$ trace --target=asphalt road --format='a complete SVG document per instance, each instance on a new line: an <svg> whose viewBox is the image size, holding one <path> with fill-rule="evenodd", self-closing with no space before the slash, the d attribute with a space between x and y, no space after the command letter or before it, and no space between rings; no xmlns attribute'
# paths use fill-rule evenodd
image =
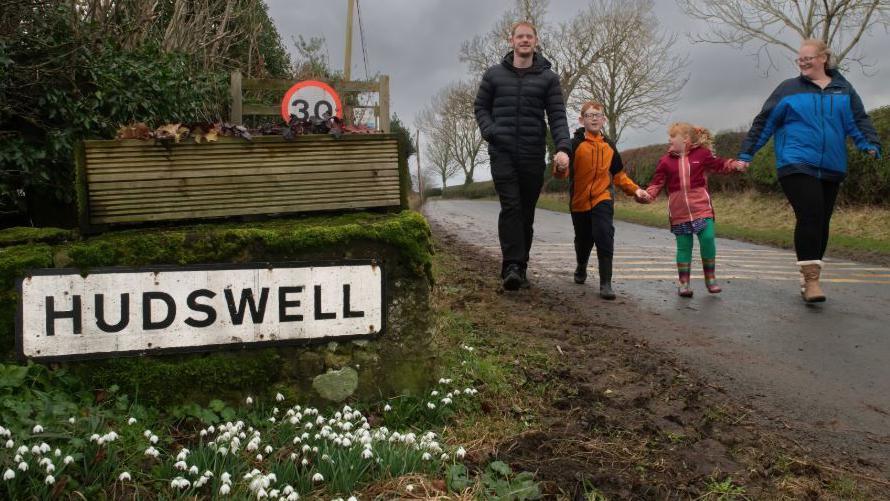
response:
<svg viewBox="0 0 890 501"><path fill-rule="evenodd" d="M795 257L791 251L718 238L717 275L724 293L712 295L705 290L698 255L693 263L693 299L678 298L675 287L674 238L665 222L663 230L616 221L616 244L614 284L619 300L611 303L597 299L596 305L614 310L615 315L639 316L637 335L720 378L721 382L771 410L773 419L841 437L857 450L871 450L870 457L885 464L890 463L890 268L827 258L823 279L828 302L809 306L800 299ZM570 215L538 209L536 217L535 235L529 271L533 282L544 282L588 298L597 291L596 258L591 257L588 285L579 286L571 283L575 262ZM498 202L458 200L429 202L424 211L434 227L500 258L497 234Z"/></svg>

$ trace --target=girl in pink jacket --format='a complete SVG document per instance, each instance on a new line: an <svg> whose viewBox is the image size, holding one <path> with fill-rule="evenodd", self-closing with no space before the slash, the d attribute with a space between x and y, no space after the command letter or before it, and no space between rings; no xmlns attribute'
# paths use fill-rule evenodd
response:
<svg viewBox="0 0 890 501"><path fill-rule="evenodd" d="M676 259L679 278L678 294L683 297L692 297L693 292L690 286L690 275L694 235L698 236L706 286L709 293L719 293L722 289L717 285L715 275L716 249L714 223L714 213L707 187L707 174L711 172L726 173L744 171L744 164L735 160L716 157L712 151L712 137L709 130L679 121L669 127L669 152L660 159L647 191L650 198L640 202L652 202L666 186L668 193L668 203L671 232L676 235L677 249Z"/></svg>

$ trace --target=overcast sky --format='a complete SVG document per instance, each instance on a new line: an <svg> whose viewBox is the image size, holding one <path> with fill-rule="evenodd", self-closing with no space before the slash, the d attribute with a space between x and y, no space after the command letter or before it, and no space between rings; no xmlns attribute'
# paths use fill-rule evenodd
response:
<svg viewBox="0 0 890 501"><path fill-rule="evenodd" d="M466 67L458 61L458 52L463 41L488 31L502 13L513 5L513 0L363 0L360 5L370 72L391 75L391 107L408 126L413 127L415 114L447 83L467 77ZM677 53L689 54L691 79L682 92L681 99L674 112L648 130L626 130L622 137L621 150L666 141L665 124L679 120L694 122L715 131L747 127L770 93L781 80L797 75L791 62L781 61L780 69L764 77L749 54L753 49L736 49L728 46L690 42L686 34L701 31L701 23L686 18L673 0L657 0L655 9L663 27L681 35L676 46ZM327 44L330 65L338 70L343 67L347 0L266 0L272 17L287 46L294 52L291 37L325 37ZM864 55L873 65L867 76L856 66L845 75L862 97L867 110L890 104L890 59L886 56L890 43L890 35L884 29L876 29L859 43ZM551 0L548 19L551 23L569 18L586 4L588 0ZM365 76L357 20L353 40L352 73L354 79ZM480 177L489 177L486 171Z"/></svg>

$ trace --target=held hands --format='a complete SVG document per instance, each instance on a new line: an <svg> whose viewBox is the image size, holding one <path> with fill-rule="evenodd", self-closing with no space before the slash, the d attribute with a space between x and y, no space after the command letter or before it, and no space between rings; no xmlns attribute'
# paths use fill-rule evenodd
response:
<svg viewBox="0 0 890 501"><path fill-rule="evenodd" d="M740 160L736 160L732 162L732 167L735 171L740 172L745 172L751 163Z"/></svg>
<svg viewBox="0 0 890 501"><path fill-rule="evenodd" d="M556 168L557 172L563 173L567 171L569 164L569 157L565 152L561 151L554 156L554 161Z"/></svg>
<svg viewBox="0 0 890 501"><path fill-rule="evenodd" d="M873 149L869 149L868 151L867 149L867 154L872 158L874 159L877 158L877 150Z"/></svg>
<svg viewBox="0 0 890 501"><path fill-rule="evenodd" d="M648 193L648 192L642 189L637 189L634 196L635 201L642 204L648 204L653 201L652 197Z"/></svg>

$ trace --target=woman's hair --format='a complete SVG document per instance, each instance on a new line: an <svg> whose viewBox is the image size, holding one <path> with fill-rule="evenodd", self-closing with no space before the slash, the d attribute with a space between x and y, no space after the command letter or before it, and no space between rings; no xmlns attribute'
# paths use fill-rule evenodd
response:
<svg viewBox="0 0 890 501"><path fill-rule="evenodd" d="M533 31L535 37L539 36L538 35L536 28L534 24L528 21L520 21L513 24L511 28L510 33L511 37L515 35L516 30L521 26L525 26L529 28Z"/></svg>
<svg viewBox="0 0 890 501"><path fill-rule="evenodd" d="M696 147L704 147L713 151L713 137L711 133L708 129L685 122L677 122L670 125L668 129L669 135L680 134L689 138L691 146Z"/></svg>
<svg viewBox="0 0 890 501"><path fill-rule="evenodd" d="M809 45L815 48L820 56L825 54L827 57L825 68L826 71L835 67L833 52L826 42L820 39L808 38L801 41L801 46Z"/></svg>
<svg viewBox="0 0 890 501"><path fill-rule="evenodd" d="M582 117L586 111L592 108L602 112L604 110L604 106L600 103L592 101L587 101L582 104L581 111Z"/></svg>

